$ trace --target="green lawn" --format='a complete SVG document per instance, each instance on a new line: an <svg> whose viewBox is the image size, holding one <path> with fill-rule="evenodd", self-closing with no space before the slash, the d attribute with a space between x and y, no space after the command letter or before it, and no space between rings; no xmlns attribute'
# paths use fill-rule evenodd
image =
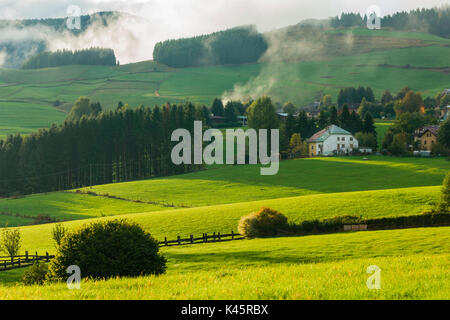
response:
<svg viewBox="0 0 450 320"><path fill-rule="evenodd" d="M239 218L263 206L273 207L299 221L345 214L371 216L382 216L418 214L438 200L439 186L450 167L449 162L442 158L425 159L372 156L363 161L361 157L319 158L282 161L278 176L260 176L258 166L216 166L204 171L171 177L97 186L86 188L99 194L107 194L130 200L171 204L182 206L192 206L192 209L169 208L162 206L69 192L58 192L31 195L12 199L0 199L0 225L8 222L9 226L26 225L33 219L24 219L24 215L34 217L40 214L46 214L58 220L70 220L141 213L150 213L151 217L144 219L151 230L160 237L194 233L228 231L235 229Z"/></svg>
<svg viewBox="0 0 450 320"><path fill-rule="evenodd" d="M364 232L301 237L249 240L168 248L162 249L162 253L168 258L168 273L157 277L147 277L115 279L104 281L83 281L81 290L68 290L64 284L27 287L13 284L20 279L20 271L1 272L0 277L3 284L0 288L0 299L448 299L450 294L450 284L448 276L450 227ZM370 265L377 265L381 270L381 290L369 290L365 284L369 275L366 271Z"/></svg>
<svg viewBox="0 0 450 320"><path fill-rule="evenodd" d="M393 125L393 121L391 120L377 120L375 123L377 135L377 138L378 148L380 148L382 144L386 131Z"/></svg>
<svg viewBox="0 0 450 320"><path fill-rule="evenodd" d="M345 215L355 215L370 218L419 214L439 199L439 187L419 187L413 188L314 195L239 203L225 205L209 206L195 208L160 211L145 213L133 213L98 219L106 219L126 218L137 222L157 239L163 240L166 235L169 239L175 239L177 235L187 237L191 234L199 236L203 233L211 234L215 232L228 233L233 229L236 233L239 218L257 210L263 206L273 208L283 213L293 222L300 222L306 220L328 218ZM53 252L54 248L51 238L52 223L41 225L20 227L23 239L22 246L22 251ZM64 223L69 229L73 229L95 220L93 219L69 221Z"/></svg>
<svg viewBox="0 0 450 320"><path fill-rule="evenodd" d="M1 220L7 221L9 226L25 225L33 221L30 219L25 219L20 216L26 216L33 217L41 214L46 215L58 220L73 220L117 215L126 213L149 212L164 210L170 210L170 208L159 205L146 204L107 198L105 197L96 197L88 195L69 192L54 192L52 193L30 195L14 199L0 199L0 225L4 225Z"/></svg>
<svg viewBox="0 0 450 320"><path fill-rule="evenodd" d="M222 166L199 172L166 178L96 186L88 189L100 193L106 193L129 199L174 203L179 205L200 206L297 196L310 194L385 189L419 186L433 186L441 184L444 176L450 169L450 162L442 158L429 159L370 156L370 160L363 160L363 157L322 158L292 160L280 162L280 168L278 174L273 176L261 176L259 172L259 166Z"/></svg>

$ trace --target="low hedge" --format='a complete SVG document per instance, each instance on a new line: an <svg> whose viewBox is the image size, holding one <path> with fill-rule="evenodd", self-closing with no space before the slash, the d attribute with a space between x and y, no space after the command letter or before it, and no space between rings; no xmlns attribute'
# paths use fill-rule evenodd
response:
<svg viewBox="0 0 450 320"><path fill-rule="evenodd" d="M368 225L367 230L397 229L395 228L411 228L424 227L443 226L450 225L450 213L425 213L419 215L392 217L388 217L372 219L363 219L362 217L348 216L335 217L330 219L316 220L308 220L304 221L299 224L291 223L286 227L285 232L287 233L301 235L306 234L329 233L343 231L344 225Z"/></svg>

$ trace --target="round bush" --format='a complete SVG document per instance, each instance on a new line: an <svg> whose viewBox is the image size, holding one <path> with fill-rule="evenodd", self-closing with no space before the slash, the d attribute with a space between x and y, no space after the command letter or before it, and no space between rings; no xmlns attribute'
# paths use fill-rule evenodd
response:
<svg viewBox="0 0 450 320"><path fill-rule="evenodd" d="M50 263L47 279L51 281L67 279L66 269L71 265L77 265L80 269L82 278L107 278L119 276L135 276L165 273L166 267L166 259L158 254L159 248L158 242L138 225L124 220L115 220L104 222L97 222L86 225L81 228L66 235L57 250L55 257Z"/></svg>
<svg viewBox="0 0 450 320"><path fill-rule="evenodd" d="M31 266L23 273L22 278L22 282L26 285L31 285L36 284L41 285L44 283L46 276L48 272L48 266L46 263L42 262L39 262L35 263Z"/></svg>
<svg viewBox="0 0 450 320"><path fill-rule="evenodd" d="M239 224L238 229L239 233L246 237L252 238L253 237L260 237L277 235L281 231L287 229L287 217L273 209L263 207L260 211L241 218Z"/></svg>

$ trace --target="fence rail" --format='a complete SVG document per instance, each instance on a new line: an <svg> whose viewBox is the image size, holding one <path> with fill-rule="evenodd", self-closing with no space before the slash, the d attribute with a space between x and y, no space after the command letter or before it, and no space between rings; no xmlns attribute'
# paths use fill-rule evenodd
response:
<svg viewBox="0 0 450 320"><path fill-rule="evenodd" d="M30 266L36 262L41 261L49 262L55 256L49 254L47 251L45 255L38 255L37 252L33 255L29 255L27 250L25 255L18 255L13 257L7 256L0 256L0 271L3 271Z"/></svg>
<svg viewBox="0 0 450 320"><path fill-rule="evenodd" d="M195 237L191 235L187 238L182 238L178 235L176 240L167 240L167 237L165 237L164 241L159 241L159 246L164 247L184 245L205 243L212 242L223 242L225 241L240 240L244 238L241 235L233 231L229 234L223 234L215 232L209 235L207 233L203 233L201 237ZM30 255L27 250L24 255L18 255L13 257L7 256L0 256L0 272L3 271L25 267L29 266L39 261L43 261L48 262L54 258L54 255L50 255L47 251L45 255L38 255L37 251L34 255Z"/></svg>
<svg viewBox="0 0 450 320"><path fill-rule="evenodd" d="M211 235L206 234L208 233L203 233L201 237L196 238L192 235L188 238L182 238L178 235L176 240L167 240L166 236L164 240L159 242L160 247L169 246L173 246L193 244L197 244L211 242L221 242L225 241L240 240L245 238L240 235L232 230L230 234L221 234L220 232L216 234L215 232Z"/></svg>

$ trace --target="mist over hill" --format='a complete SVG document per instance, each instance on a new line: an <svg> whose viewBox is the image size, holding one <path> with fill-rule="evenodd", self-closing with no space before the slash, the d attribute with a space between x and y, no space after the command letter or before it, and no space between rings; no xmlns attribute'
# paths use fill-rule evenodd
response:
<svg viewBox="0 0 450 320"><path fill-rule="evenodd" d="M141 18L125 13L117 12L100 12L89 15L80 16L80 29L71 29L67 27L67 18L15 20L0 20L0 67L13 68L20 68L29 58L47 51L69 50L73 51L96 47L113 49L121 62L131 62L150 59L150 45L145 40L144 35L149 26L148 22Z"/></svg>

